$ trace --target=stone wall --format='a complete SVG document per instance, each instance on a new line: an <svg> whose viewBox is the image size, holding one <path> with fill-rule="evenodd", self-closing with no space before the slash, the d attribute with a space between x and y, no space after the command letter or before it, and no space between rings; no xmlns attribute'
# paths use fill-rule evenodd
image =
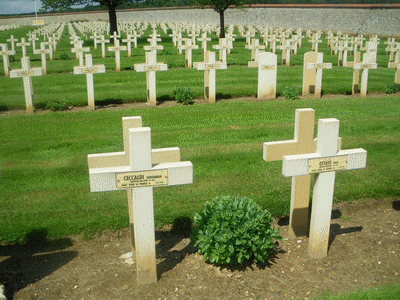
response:
<svg viewBox="0 0 400 300"><path fill-rule="evenodd" d="M351 33L376 34L383 36L395 36L400 37L400 5L375 6L369 7L357 6L349 7L343 6L339 7L327 6L274 6L258 6L241 9L228 9L225 14L226 25L264 25L273 27L296 28L327 31L328 30ZM219 24L219 15L211 9L181 8L168 8L166 9L151 9L118 11L117 15L119 20L157 22L207 23ZM40 16L46 23L63 22L78 20L88 20L92 21L103 20L108 21L108 12L91 12L69 14L47 15ZM31 25L34 17L18 18L0 18L0 25L20 24L25 25Z"/></svg>

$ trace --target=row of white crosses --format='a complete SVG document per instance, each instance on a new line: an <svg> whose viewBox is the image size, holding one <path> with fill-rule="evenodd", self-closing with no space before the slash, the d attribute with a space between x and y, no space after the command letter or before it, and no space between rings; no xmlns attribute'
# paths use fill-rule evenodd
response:
<svg viewBox="0 0 400 300"><path fill-rule="evenodd" d="M151 149L151 129L147 127L143 128L141 117L126 117L122 119L124 151L120 152L88 155L89 178L91 192L127 190L132 245L136 260L136 280L139 285L157 282L157 271L155 245L154 222L153 187L180 185L193 183L193 166L191 162L180 162L180 148ZM297 109L295 116L295 127L294 140L279 142L266 142L263 146L263 159L267 161L282 160L282 174L287 177L292 177L290 220L290 236L302 236L307 234L309 197L311 174L317 175L314 187L308 247L309 255L314 258L322 258L327 255L329 238L330 223L336 171L361 169L366 167L367 152L363 149L341 150L341 140L339 136L339 119L319 119L317 140L313 138L314 132L314 109Z"/></svg>

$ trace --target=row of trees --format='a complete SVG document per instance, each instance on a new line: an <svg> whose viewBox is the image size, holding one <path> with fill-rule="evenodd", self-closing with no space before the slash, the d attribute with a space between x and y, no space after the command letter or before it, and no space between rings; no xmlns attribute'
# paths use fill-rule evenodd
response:
<svg viewBox="0 0 400 300"><path fill-rule="evenodd" d="M86 5L91 8L95 4L107 9L109 13L110 33L117 31L117 19L116 10L117 8L121 9L133 7L160 7L183 6L188 6L193 5L203 7L210 6L219 14L220 20L220 37L225 37L224 28L224 12L231 6L241 7L247 4L377 4L400 3L400 0L385 1L381 0L304 0L300 1L288 0L42 0L42 8L44 11L57 12L65 11L75 5Z"/></svg>

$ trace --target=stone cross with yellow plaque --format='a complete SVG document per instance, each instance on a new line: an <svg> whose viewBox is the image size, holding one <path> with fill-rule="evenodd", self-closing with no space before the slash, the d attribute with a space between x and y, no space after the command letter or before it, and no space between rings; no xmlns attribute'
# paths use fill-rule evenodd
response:
<svg viewBox="0 0 400 300"><path fill-rule="evenodd" d="M227 69L227 64L220 62L216 62L215 56L215 52L210 51L206 51L204 57L205 55L205 62L195 62L193 66L199 70L204 70L204 87L205 101L209 103L215 103L216 99L216 69Z"/></svg>
<svg viewBox="0 0 400 300"><path fill-rule="evenodd" d="M22 67L23 68L10 71L10 78L14 78L21 77L23 78L24 90L25 96L26 108L28 113L33 113L34 109L33 98L32 76L42 76L43 74L42 68L30 68L30 61L29 57L24 57L22 58L21 59L21 63Z"/></svg>
<svg viewBox="0 0 400 300"><path fill-rule="evenodd" d="M273 161L282 160L284 156L289 155L302 154L314 152L316 151L317 139L314 139L314 110L310 108L304 109L296 109L295 114L294 139L285 141L265 142L263 145L263 159L268 162ZM298 236L304 236L307 234L310 194L311 175L304 175L292 177L291 196L289 227L289 233L291 237ZM338 137L338 149L341 149L341 139Z"/></svg>
<svg viewBox="0 0 400 300"><path fill-rule="evenodd" d="M321 97L322 79L322 69L332 69L332 63L323 63L323 53L319 52L312 52L314 51L305 53L304 57L303 70L303 89L302 94L303 96L310 95L314 95L314 97L319 98Z"/></svg>
<svg viewBox="0 0 400 300"><path fill-rule="evenodd" d="M156 58L156 54L152 52L146 52L146 63L142 64L134 64L134 69L138 72L146 72L147 97L147 104L151 106L157 106L156 93L156 71L168 71L168 65L161 62L162 63L157 63Z"/></svg>
<svg viewBox="0 0 400 300"><path fill-rule="evenodd" d="M318 122L318 133L316 151L305 154L283 156L282 173L285 177L304 176L308 176L311 174L317 174L314 186L308 248L309 255L313 258L323 258L327 256L329 237L330 223L334 189L336 171L362 169L366 167L367 151L363 149L338 150L339 120L333 119L320 119Z"/></svg>
<svg viewBox="0 0 400 300"><path fill-rule="evenodd" d="M105 66L103 65L93 65L92 60L92 55L90 54L86 54L85 57L86 66L74 66L74 74L78 75L82 74L86 74L87 87L88 103L89 108L93 110L95 109L94 93L94 89L93 74L96 73L105 73Z"/></svg>
<svg viewBox="0 0 400 300"><path fill-rule="evenodd" d="M136 277L138 285L158 282L157 281L153 197L153 187L162 186L169 186L189 184L193 183L193 166L190 161L180 162L180 148L173 148L151 149L151 131L149 127L142 128L142 117L122 117L124 152L119 152L88 155L90 186L91 192L127 190L131 233L133 252L135 253Z"/></svg>

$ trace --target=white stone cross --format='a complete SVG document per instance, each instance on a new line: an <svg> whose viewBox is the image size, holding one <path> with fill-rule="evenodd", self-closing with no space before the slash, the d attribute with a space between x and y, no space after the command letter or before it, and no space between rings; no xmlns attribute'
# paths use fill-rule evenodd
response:
<svg viewBox="0 0 400 300"><path fill-rule="evenodd" d="M149 51L155 54L157 54L157 50L162 50L165 48L161 45L157 45L157 39L147 39L150 41L150 45L149 46L145 46L142 48L146 51Z"/></svg>
<svg viewBox="0 0 400 300"><path fill-rule="evenodd" d="M134 42L135 49L137 46L137 38L132 36L132 35L128 33L126 39L122 39L123 42L126 43L127 43L127 56L130 57L131 57L131 43Z"/></svg>
<svg viewBox="0 0 400 300"><path fill-rule="evenodd" d="M92 36L89 37L92 38L94 43L94 49L97 49L98 39L101 37L99 33L98 32L94 32Z"/></svg>
<svg viewBox="0 0 400 300"><path fill-rule="evenodd" d="M188 184L193 183L193 166L190 161L180 162L180 148L151 149L151 131L148 127L142 128L142 121L140 117L124 117L123 125L124 152L97 154L88 155L88 161L91 192L112 191L126 189L128 197L132 244L135 255L136 279L138 284L147 284L157 282L154 217L153 196L153 187L160 186L170 186Z"/></svg>
<svg viewBox="0 0 400 300"><path fill-rule="evenodd" d="M87 87L88 103L89 108L93 110L95 109L94 93L94 89L93 74L96 73L105 73L105 66L103 65L93 65L92 60L92 55L90 54L85 54L85 58L86 64L85 66L75 66L74 69L74 74L86 74Z"/></svg>
<svg viewBox="0 0 400 300"><path fill-rule="evenodd" d="M200 39L199 37L198 40L199 42L200 40L202 44L201 48L202 46L202 53L204 54L207 50L207 42L212 40L210 39L212 38L208 38L207 36L207 32L203 32Z"/></svg>
<svg viewBox="0 0 400 300"><path fill-rule="evenodd" d="M198 46L192 44L192 39L188 39L190 38L184 40L186 45L182 46L183 51L184 49L185 51L185 66L188 68L192 68L192 49L198 49Z"/></svg>
<svg viewBox="0 0 400 300"><path fill-rule="evenodd" d="M335 119L320 119L318 122L318 127L317 148L315 153L284 156L282 164L282 174L286 177L301 176L311 174L317 174L313 192L312 210L309 235L308 252L312 258L322 258L327 256L332 205L334 191L335 175L336 171L347 170L361 169L366 167L367 152L363 149L339 150L337 143L339 132L339 120Z"/></svg>
<svg viewBox="0 0 400 300"><path fill-rule="evenodd" d="M284 156L289 155L302 154L314 152L316 151L317 139L314 139L314 117L315 113L313 109L308 108L306 109L296 109L295 114L294 139L285 141L267 142L263 143L263 159L268 162L273 161L282 160ZM307 233L309 217L308 218L309 208L311 175L305 175L301 176L296 176L292 178L291 197L289 227L289 233L291 237L298 236L305 236ZM341 138L338 138L338 149L341 149Z"/></svg>
<svg viewBox="0 0 400 300"><path fill-rule="evenodd" d="M9 55L15 55L15 50L8 50L8 46L5 42L5 44L0 44L1 49L0 54L1 55L3 56L3 63L5 76L9 76L10 63L9 62Z"/></svg>
<svg viewBox="0 0 400 300"><path fill-rule="evenodd" d="M213 45L213 49L215 49L219 50L219 61L223 63L227 63L227 50L229 46L226 39L224 38L220 38L219 40L219 44L217 45Z"/></svg>
<svg viewBox="0 0 400 300"><path fill-rule="evenodd" d="M99 43L101 44L102 58L105 58L105 44L110 42L110 40L109 39L105 39L104 35L101 35L100 39L99 37Z"/></svg>
<svg viewBox="0 0 400 300"><path fill-rule="evenodd" d="M207 51L205 53L205 62L195 62L193 66L199 70L204 70L204 93L205 101L209 103L215 103L216 99L216 69L227 69L227 64L220 62L216 62L215 57L215 52Z"/></svg>
<svg viewBox="0 0 400 300"><path fill-rule="evenodd" d="M260 49L265 49L265 46L259 44L259 39L254 39L256 38L252 39L251 44L247 46L247 45L244 47L251 50L251 61L257 61L257 60L259 53Z"/></svg>
<svg viewBox="0 0 400 300"><path fill-rule="evenodd" d="M115 52L115 59L116 67L116 71L120 71L120 51L126 51L127 49L127 47L125 46L120 46L119 41L118 39L114 39L114 46L110 47L108 47L108 51Z"/></svg>
<svg viewBox="0 0 400 300"><path fill-rule="evenodd" d="M26 57L26 47L31 45L31 44L25 41L25 38L21 38L21 42L16 44L16 45L21 47L22 49L22 57Z"/></svg>
<svg viewBox="0 0 400 300"><path fill-rule="evenodd" d="M282 50L282 64L288 66L290 66L290 57L291 51L297 46L293 44L291 44L291 40L282 39L281 42L282 44L277 48L281 50Z"/></svg>
<svg viewBox="0 0 400 300"><path fill-rule="evenodd" d="M43 73L43 75L46 75L47 73L46 56L46 54L50 54L50 49L46 49L46 46L44 42L41 42L40 45L40 49L33 50L34 54L41 54L41 58Z"/></svg>
<svg viewBox="0 0 400 300"><path fill-rule="evenodd" d="M304 96L313 94L315 98L321 98L322 76L322 69L332 69L332 63L323 63L323 53L317 52L308 52L304 54L303 75L303 88L302 95Z"/></svg>
<svg viewBox="0 0 400 300"><path fill-rule="evenodd" d="M120 37L120 35L116 32L114 31L112 35L110 35L110 39L112 39L114 43L115 47L116 46L116 42Z"/></svg>
<svg viewBox="0 0 400 300"><path fill-rule="evenodd" d="M368 75L369 68L370 69L377 69L377 63L373 62L376 57L375 53L371 52L366 52L363 56L363 62L361 63L354 63L353 68L355 70L363 70L362 72L361 79L361 83L360 96L365 97L367 93ZM354 80L354 75L353 78ZM353 85L354 87L354 82Z"/></svg>
<svg viewBox="0 0 400 300"><path fill-rule="evenodd" d="M134 64L134 69L138 72L146 72L147 97L147 104L151 106L157 106L156 93L156 71L167 71L168 69L167 64L161 63L157 63L155 54L151 52L146 52L146 64Z"/></svg>
<svg viewBox="0 0 400 300"><path fill-rule="evenodd" d="M276 93L277 71L277 56L275 53L267 52L263 52L258 55L258 82L257 99L264 100L271 100L276 98Z"/></svg>
<svg viewBox="0 0 400 300"><path fill-rule="evenodd" d="M395 76L395 82L397 86L398 89L400 89L400 63L398 64L397 65Z"/></svg>
<svg viewBox="0 0 400 300"><path fill-rule="evenodd" d="M6 40L11 43L11 51L15 51L15 42L16 42L19 40L13 37L15 36L12 35L11 34L9 39Z"/></svg>
<svg viewBox="0 0 400 300"><path fill-rule="evenodd" d="M22 69L11 70L10 73L10 78L15 78L22 77L23 79L25 97L26 107L28 113L33 113L34 109L33 98L33 90L31 77L34 76L42 76L43 72L42 73L42 68L30 68L30 61L29 57L24 57L21 60Z"/></svg>
<svg viewBox="0 0 400 300"><path fill-rule="evenodd" d="M311 43L312 43L312 51L318 52L318 44L322 42L323 41L319 39L320 37L315 31L312 36L312 39L308 41Z"/></svg>
<svg viewBox="0 0 400 300"><path fill-rule="evenodd" d="M90 48L88 47L82 47L83 45L83 41L81 40L79 40L74 43L74 48L71 49L71 52L76 54L78 56L79 62L79 66L83 66L84 65L84 61L83 52L90 52Z"/></svg>

